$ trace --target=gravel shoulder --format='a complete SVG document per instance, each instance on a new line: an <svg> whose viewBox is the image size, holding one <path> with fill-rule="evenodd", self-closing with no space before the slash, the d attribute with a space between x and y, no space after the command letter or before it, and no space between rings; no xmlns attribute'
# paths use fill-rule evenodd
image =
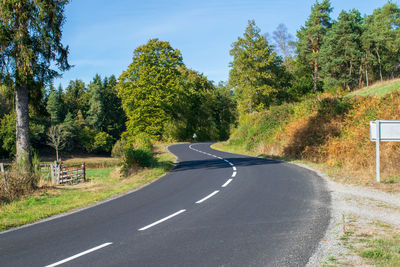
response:
<svg viewBox="0 0 400 267"><path fill-rule="evenodd" d="M400 251L398 247L399 240L393 240L393 236L399 235L400 231L400 193L388 193L378 190L369 188L338 183L334 181L326 175L303 164L295 164L314 171L326 181L327 188L331 193L331 221L325 236L321 241L318 248L315 253L309 261L307 266L377 266L381 265L390 266L400 266L400 261L397 261ZM374 244L379 243L385 244L386 239L388 244L382 248L375 249Z"/></svg>

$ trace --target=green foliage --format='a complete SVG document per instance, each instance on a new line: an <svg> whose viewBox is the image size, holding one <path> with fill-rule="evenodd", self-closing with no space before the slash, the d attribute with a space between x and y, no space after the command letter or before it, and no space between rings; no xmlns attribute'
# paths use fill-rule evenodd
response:
<svg viewBox="0 0 400 267"><path fill-rule="evenodd" d="M305 67L303 67L308 73L313 74L313 88L315 93L318 88L318 80L319 78L318 73L321 67L320 64L320 51L321 47L324 42L324 38L328 28L331 26L331 22L330 14L332 10L331 5L329 0L323 0L320 4L318 1L312 6L310 15L304 26L297 33L298 40L297 45L298 61Z"/></svg>
<svg viewBox="0 0 400 267"><path fill-rule="evenodd" d="M80 146L84 148L86 152L91 152L93 151L93 147L94 139L96 135L96 131L92 129L87 126L85 126L78 132L79 146Z"/></svg>
<svg viewBox="0 0 400 267"><path fill-rule="evenodd" d="M122 158L124 154L125 148L127 144L125 140L121 139L122 140L119 140L114 144L112 148L111 155L114 158Z"/></svg>
<svg viewBox="0 0 400 267"><path fill-rule="evenodd" d="M0 124L0 145L1 143L0 151L2 155L2 156L6 156L13 157L14 156L16 152L16 148L15 143L16 145L15 129L16 131L15 117L14 113L10 113L12 114L7 114L1 119Z"/></svg>
<svg viewBox="0 0 400 267"><path fill-rule="evenodd" d="M322 71L324 75L324 87L328 90L333 87L337 86L348 91L358 86L363 74L360 70L363 55L361 38L362 36L362 26L363 20L358 10L353 10L349 12L342 11L339 16L338 21L333 23L332 27L326 34L321 50L321 55Z"/></svg>
<svg viewBox="0 0 400 267"><path fill-rule="evenodd" d="M237 41L233 43L230 53L234 60L230 64L231 68L229 76L229 84L234 90L238 103L238 109L240 114L250 113L254 111L260 111L276 102L279 90L285 89L287 83L282 74L286 70L281 65L281 60L273 51L273 47L269 45L265 37L260 34L260 29L256 26L254 21L249 21L243 37L239 37Z"/></svg>
<svg viewBox="0 0 400 267"><path fill-rule="evenodd" d="M122 161L122 171L125 175L129 175L132 171L136 171L137 168L150 167L154 162L153 151L153 147L150 138L150 136L144 133L142 133L134 137L129 137L123 156Z"/></svg>
<svg viewBox="0 0 400 267"><path fill-rule="evenodd" d="M111 152L111 148L112 150L114 140L112 136L107 133L103 132L98 132L94 138L94 142L92 148L93 151L98 152L104 152L108 153Z"/></svg>
<svg viewBox="0 0 400 267"><path fill-rule="evenodd" d="M157 39L151 39L148 43L135 49L133 57L133 61L129 66L127 70L123 72L119 79L118 87L118 95L121 99L123 108L128 118L127 129L129 135L134 136L142 132L149 134L153 139L162 139L166 123L171 120L171 113L174 100L176 97L179 80L179 74L178 67L183 65L181 53L177 50L172 48L168 42L161 41Z"/></svg>
<svg viewBox="0 0 400 267"><path fill-rule="evenodd" d="M1 16L0 25L0 82L15 89L16 109L16 118L19 128L16 133L18 142L17 159L22 162L24 155L30 156L29 121L29 99L39 101L42 95L42 88L55 77L59 75L58 70L63 71L71 68L67 61L68 51L68 47L64 47L61 42L62 36L61 28L64 22L64 8L69 0L48 0L26 1L3 0L0 6L0 12ZM25 167L28 171L31 167L29 159ZM57 70L53 69L55 65Z"/></svg>
<svg viewBox="0 0 400 267"><path fill-rule="evenodd" d="M63 101L65 105L65 109L67 114L69 113L75 116L77 115L78 111L84 112L86 115L86 113L88 109L87 100L85 99L86 91L85 83L83 81L76 79L78 80L73 81L71 80L68 85L64 94L63 95Z"/></svg>
<svg viewBox="0 0 400 267"><path fill-rule="evenodd" d="M47 102L46 108L48 113L50 114L50 120L53 125L60 124L63 120L64 112L64 108L62 96L63 92L62 91L62 87L60 86L58 90L55 90L51 88L51 90L48 97Z"/></svg>

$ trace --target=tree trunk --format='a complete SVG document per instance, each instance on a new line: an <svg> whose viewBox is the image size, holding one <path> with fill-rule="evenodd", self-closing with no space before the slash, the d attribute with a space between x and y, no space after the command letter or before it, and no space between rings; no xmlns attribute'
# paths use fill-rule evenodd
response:
<svg viewBox="0 0 400 267"><path fill-rule="evenodd" d="M16 148L17 160L18 164L27 170L31 170L30 144L29 131L29 97L27 85L23 84L17 88L16 93L16 106L15 110L16 120Z"/></svg>
<svg viewBox="0 0 400 267"><path fill-rule="evenodd" d="M379 52L379 47L377 47L376 50L378 58L379 66L380 78L381 82L383 82L382 69L381 58Z"/></svg>
<svg viewBox="0 0 400 267"><path fill-rule="evenodd" d="M369 87L368 72L368 63L367 65L368 57L368 53L366 56L365 70L366 78L366 85L367 89Z"/></svg>
<svg viewBox="0 0 400 267"><path fill-rule="evenodd" d="M314 62L314 66L313 85L314 93L318 92L317 91L318 74L318 62L316 61Z"/></svg>

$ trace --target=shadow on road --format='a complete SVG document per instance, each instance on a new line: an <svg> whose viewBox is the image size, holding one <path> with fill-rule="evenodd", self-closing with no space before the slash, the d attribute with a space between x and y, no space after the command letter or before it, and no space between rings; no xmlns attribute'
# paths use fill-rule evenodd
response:
<svg viewBox="0 0 400 267"><path fill-rule="evenodd" d="M173 170L174 172L181 171L197 169L212 169L233 168L228 163L222 160L218 159L211 159L209 160L205 160L185 161L179 162ZM260 165L277 164L281 164L282 162L274 160L269 159L251 158L224 158L233 163L236 167L251 166Z"/></svg>

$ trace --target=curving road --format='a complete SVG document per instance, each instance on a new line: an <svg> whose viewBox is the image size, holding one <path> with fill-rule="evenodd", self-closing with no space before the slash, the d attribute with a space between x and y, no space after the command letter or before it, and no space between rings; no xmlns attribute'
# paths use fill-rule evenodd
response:
<svg viewBox="0 0 400 267"><path fill-rule="evenodd" d="M0 266L55 266L59 265L72 266L304 266L317 246L324 234L330 219L330 198L322 179L311 172L293 165L272 160L256 158L216 151L210 148L210 143L172 145L169 150L179 158L176 168L163 178L139 190L116 199L66 216L0 234Z"/></svg>

